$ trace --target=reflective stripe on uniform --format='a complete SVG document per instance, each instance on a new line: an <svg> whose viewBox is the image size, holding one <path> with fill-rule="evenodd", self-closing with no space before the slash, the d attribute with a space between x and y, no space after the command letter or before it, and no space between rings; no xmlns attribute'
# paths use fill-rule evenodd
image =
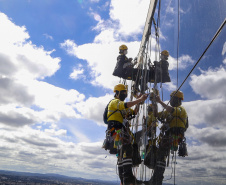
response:
<svg viewBox="0 0 226 185"><path fill-rule="evenodd" d="M157 161L156 164L156 166L161 168L165 168L166 166L165 162L159 161Z"/></svg>
<svg viewBox="0 0 226 185"><path fill-rule="evenodd" d="M126 159L123 159L123 166L127 165L131 165L132 163L132 159L130 158Z"/></svg>
<svg viewBox="0 0 226 185"><path fill-rule="evenodd" d="M122 167L123 166L123 162L118 162L118 167Z"/></svg>

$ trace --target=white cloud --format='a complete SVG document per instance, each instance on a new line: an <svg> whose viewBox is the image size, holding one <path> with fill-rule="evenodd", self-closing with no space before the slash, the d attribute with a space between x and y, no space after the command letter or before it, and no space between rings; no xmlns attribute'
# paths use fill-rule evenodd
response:
<svg viewBox="0 0 226 185"><path fill-rule="evenodd" d="M42 34L48 39L53 40L53 37L52 36L47 34Z"/></svg>
<svg viewBox="0 0 226 185"><path fill-rule="evenodd" d="M67 40L63 43L61 43L61 47L66 50L67 54L73 55L88 62L89 67L91 67L94 77L92 81L90 82L94 85L99 85L112 89L113 85L117 83L118 79L118 77L114 77L112 74L116 63L119 49L118 49L121 44L127 44L128 48L129 48L128 55L130 57L132 52L133 58L137 55L137 51L139 50L139 42L121 43L117 42L102 44L98 43L86 44L78 46L73 42L75 41ZM89 54L87 54L87 51L89 51Z"/></svg>
<svg viewBox="0 0 226 185"><path fill-rule="evenodd" d="M26 30L25 26L21 27L16 25L4 14L0 12L0 23L1 21L0 30L0 41L1 39L0 48L0 59L1 57L0 64L2 66L7 66L0 70L0 74L6 76L10 75L10 77L21 78L25 79L27 78L38 79L38 78L42 79L48 76L52 75L59 69L59 65L60 59L58 58L53 58L49 55L54 51L45 51L43 47L38 47L27 40L29 39L29 35ZM8 67L12 67L12 71L5 70Z"/></svg>
<svg viewBox="0 0 226 185"><path fill-rule="evenodd" d="M226 57L223 61L224 64L226 64Z"/></svg>
<svg viewBox="0 0 226 185"><path fill-rule="evenodd" d="M52 136L65 136L67 133L67 131L63 129L58 130L52 129L45 129L44 132Z"/></svg>
<svg viewBox="0 0 226 185"><path fill-rule="evenodd" d="M183 55L179 57L178 60L178 65L179 69L184 69L188 67L190 65L195 63L195 62L192 58L191 56L187 55ZM177 68L177 59L170 56L169 57L169 70L173 70Z"/></svg>
<svg viewBox="0 0 226 185"><path fill-rule="evenodd" d="M193 89L195 93L199 94L201 97L211 99L221 98L224 97L225 99L226 83L226 71L225 67L221 66L219 68L213 69L210 68L206 71L200 70L201 74L199 75L195 75L195 74L191 76L191 80L189 83Z"/></svg>
<svg viewBox="0 0 226 185"><path fill-rule="evenodd" d="M97 13L93 12L92 9L90 9L91 13L90 11L90 15L92 15L95 20L99 22L102 22L101 16Z"/></svg>
<svg viewBox="0 0 226 185"><path fill-rule="evenodd" d="M20 27L16 25L4 14L0 12L0 40L1 38L0 47L0 65L2 66L0 70L0 96L1 94L0 103L4 108L0 107L0 122L6 125L10 125L15 127L19 126L30 125L37 123L45 123L58 121L63 117L71 117L76 118L81 117L74 109L72 105L82 100L86 97L74 89L66 90L38 80L52 75L59 69L60 65L59 66L60 59L51 57L51 53L55 51L45 51L43 47L39 47L33 44L29 40L29 35L24 26Z"/></svg>
<svg viewBox="0 0 226 185"><path fill-rule="evenodd" d="M0 123L10 126L16 127L20 127L26 125L30 125L34 124L39 121L41 121L42 120L38 117L38 113L35 112L35 111L25 107L17 108L15 105L11 104L7 104L9 105L0 106Z"/></svg>
<svg viewBox="0 0 226 185"><path fill-rule="evenodd" d="M60 44L60 47L66 50L66 51L69 55L76 56L76 51L75 50L77 46L74 42L74 41L67 39L69 40L67 40L63 43Z"/></svg>
<svg viewBox="0 0 226 185"><path fill-rule="evenodd" d="M10 79L12 78L2 77L0 75L0 100L1 104L5 104L12 103L22 106L29 106L33 104L34 100L35 97L27 92L27 88L22 82L21 84L18 80ZM3 69L4 67L1 69Z"/></svg>
<svg viewBox="0 0 226 185"><path fill-rule="evenodd" d="M55 137L51 137L52 133L48 132L43 132L39 130L35 130L28 127L24 127L16 130L10 129L12 130L0 128L0 132L1 138L0 148L5 150L3 153L1 149L0 155L1 159L0 165L6 170L15 170L19 165L21 169L29 169L29 171L37 172L42 173L49 173L49 171L62 174L86 178L90 178L94 174L101 176L103 166L106 170L105 177L102 178L108 180L114 173L115 168L111 168L116 164L116 157L108 154L108 152L101 148L102 143L98 142L94 143L81 142L83 143L76 144L69 142L65 142ZM7 152L7 156L3 154ZM10 166L7 164L11 164ZM12 163L10 162L15 161Z"/></svg>
<svg viewBox="0 0 226 185"><path fill-rule="evenodd" d="M172 91L176 89L176 85L172 82L172 79L171 82L167 83L164 83L163 85L164 89L167 89L168 91Z"/></svg>
<svg viewBox="0 0 226 185"><path fill-rule="evenodd" d="M95 37L94 42L97 43L101 43L106 44L115 42L115 37L114 33L115 34L113 29L109 30L111 29L107 30L103 30L100 34Z"/></svg>
<svg viewBox="0 0 226 185"><path fill-rule="evenodd" d="M70 78L74 79L75 80L76 80L80 78L84 78L86 76L83 75L84 71L84 69L78 68L79 69L74 68L72 73L70 74Z"/></svg>
<svg viewBox="0 0 226 185"><path fill-rule="evenodd" d="M94 121L99 125L105 125L103 121L103 117L102 116L104 112L104 110L109 101L114 98L112 93L112 95L106 94L108 95L106 95L102 97L94 98L96 97L91 97L86 100L86 101L78 103L75 106L80 113L82 114L83 118L89 119Z"/></svg>
<svg viewBox="0 0 226 185"><path fill-rule="evenodd" d="M146 18L148 10L149 4L151 2L145 0L135 1L125 0L120 2L119 4L117 0L113 0L111 1L110 10L110 18L115 21L118 21L119 25L119 29L118 31L120 34L127 35L142 33Z"/></svg>
<svg viewBox="0 0 226 185"><path fill-rule="evenodd" d="M39 107L45 110L41 111L41 112L49 114L54 117L58 115L60 119L62 117L60 116L73 117L80 117L74 110L72 106L76 103L82 101L85 97L84 95L73 89L67 90L52 85L45 82L33 81L29 81L28 83L27 81L28 88L28 92L29 92L35 96L35 100L34 104Z"/></svg>
<svg viewBox="0 0 226 185"><path fill-rule="evenodd" d="M226 106L225 103L225 99L214 99L212 100L200 100L189 102L184 102L183 104L186 109L187 110L190 122L191 125L196 126L204 125L205 126L222 128L225 127L224 121L225 123L226 116L222 110L225 110Z"/></svg>
<svg viewBox="0 0 226 185"><path fill-rule="evenodd" d="M1 20L0 28L0 32L1 46L9 47L9 45L14 44L19 44L24 42L31 37L29 35L26 31L26 30L25 26L20 27L14 24L5 14L0 12L0 22ZM6 36L7 34L7 38ZM16 33L18 34L15 34Z"/></svg>

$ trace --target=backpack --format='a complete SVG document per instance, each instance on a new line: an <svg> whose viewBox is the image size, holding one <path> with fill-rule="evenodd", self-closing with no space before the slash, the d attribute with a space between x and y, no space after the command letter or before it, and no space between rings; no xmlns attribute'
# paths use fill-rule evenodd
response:
<svg viewBox="0 0 226 185"><path fill-rule="evenodd" d="M112 100L114 100L113 98L107 105L105 108L103 115L103 120L105 124L108 124L107 119L108 121L108 118L116 112L119 111L121 114L123 118L123 113L118 109L117 109L108 116L107 117L108 111L108 106Z"/></svg>
<svg viewBox="0 0 226 185"><path fill-rule="evenodd" d="M112 100L107 104L107 106L105 108L103 115L103 120L105 124L109 124L108 123L107 121L109 117L117 111L118 111L118 109L116 110L108 116L107 117L108 111L108 106Z"/></svg>

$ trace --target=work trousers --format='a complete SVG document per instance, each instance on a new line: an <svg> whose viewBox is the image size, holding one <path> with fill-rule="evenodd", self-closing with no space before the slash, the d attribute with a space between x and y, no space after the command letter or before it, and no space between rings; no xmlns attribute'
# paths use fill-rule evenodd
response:
<svg viewBox="0 0 226 185"><path fill-rule="evenodd" d="M133 163L132 159L133 153L133 145L132 147L130 136L123 124L118 122L110 121L108 124L108 130L112 130L111 134L113 137L115 130L114 132L112 128L115 128L113 129L117 130L121 129L122 130L120 135L121 147L118 151L118 163L117 161L118 167L118 171L120 180L123 185L135 184L136 179L133 174L132 169Z"/></svg>
<svg viewBox="0 0 226 185"><path fill-rule="evenodd" d="M163 175L165 171L166 163L166 157L169 155L170 149L175 150L177 150L176 145L174 145L174 137L177 136L179 143L183 139L185 130L184 128L172 128L168 130L170 131L165 132L160 142L159 147L157 151L156 158L156 164L154 170L154 172L149 184L152 185L162 185L162 182L164 177ZM179 135L179 139L178 137ZM178 143L177 144L178 146Z"/></svg>

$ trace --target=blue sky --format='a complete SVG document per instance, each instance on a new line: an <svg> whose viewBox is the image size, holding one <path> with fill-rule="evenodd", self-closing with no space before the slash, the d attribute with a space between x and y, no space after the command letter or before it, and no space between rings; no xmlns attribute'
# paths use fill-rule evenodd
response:
<svg viewBox="0 0 226 185"><path fill-rule="evenodd" d="M116 157L101 149L105 134L106 127L102 120L103 111L106 105L113 96L112 89L120 80L112 75L118 53L118 48L122 43L128 46L128 57L137 57L150 1L140 0L108 0L70 0L66 1L52 0L43 0L39 1L29 0L14 1L10 0L0 0L0 131L1 138L0 165L2 170L13 170L46 173L58 173L63 175L110 180L118 180L115 170ZM177 183L182 184L223 184L225 180L225 145L226 141L225 120L226 98L225 94L226 86L226 32L225 27L206 53L195 70L181 89L185 95L184 106L189 114L190 126L186 134L188 143L189 156L183 159L177 158ZM189 1L191 0L180 1L179 65L179 85L181 84L214 35L226 16L225 9L226 4L224 0ZM169 71L173 83L163 84L164 101L168 101L170 92L176 89L177 42L178 34L177 14L178 10L176 1L162 1L160 19L160 50L168 49L170 53L169 62ZM152 39L151 61L155 60L155 40ZM171 168L167 168L165 175L167 179L171 174Z"/></svg>

